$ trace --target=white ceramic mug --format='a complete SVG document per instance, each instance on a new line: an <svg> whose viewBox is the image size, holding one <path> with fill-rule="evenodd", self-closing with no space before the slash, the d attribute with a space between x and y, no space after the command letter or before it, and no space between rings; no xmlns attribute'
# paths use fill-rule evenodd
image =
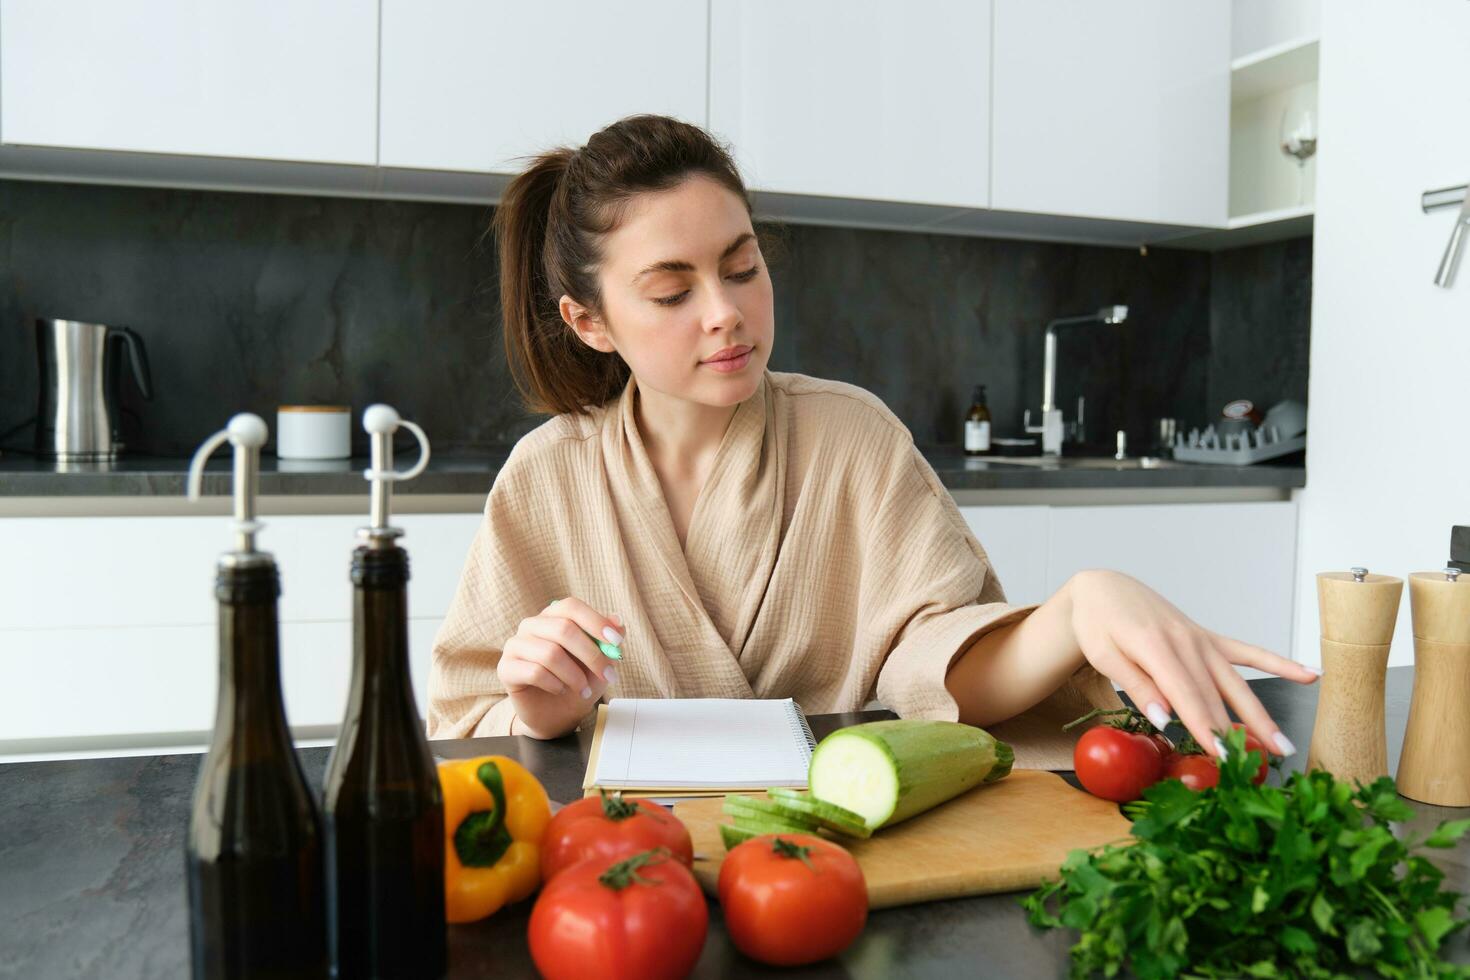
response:
<svg viewBox="0 0 1470 980"><path fill-rule="evenodd" d="M277 456L282 459L344 459L350 457L351 410L349 406L304 405L278 407L276 434Z"/></svg>

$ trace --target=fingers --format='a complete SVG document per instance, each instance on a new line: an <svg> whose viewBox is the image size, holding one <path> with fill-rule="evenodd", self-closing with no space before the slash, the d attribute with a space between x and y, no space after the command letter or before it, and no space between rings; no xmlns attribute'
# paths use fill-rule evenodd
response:
<svg viewBox="0 0 1470 980"><path fill-rule="evenodd" d="M1168 701L1148 674L1119 651L1115 644L1105 635L1089 637L1084 653L1089 661L1123 689L1133 703L1141 709L1157 730L1163 731L1170 721L1171 711Z"/></svg>
<svg viewBox="0 0 1470 980"><path fill-rule="evenodd" d="M624 641L620 619L615 621L613 617L605 616L580 599L571 597L554 601L543 611L543 615L555 615L565 617L573 622L593 640L594 646L600 642L609 644L614 647L621 647Z"/></svg>
<svg viewBox="0 0 1470 980"><path fill-rule="evenodd" d="M1216 654L1202 630L1194 628L1184 632L1177 641L1183 649L1181 659L1194 677L1205 699L1212 721L1212 731L1217 732L1229 732L1232 723L1215 677L1206 658ZM1214 745L1215 737L1211 737L1210 744Z"/></svg>
<svg viewBox="0 0 1470 980"><path fill-rule="evenodd" d="M1212 680L1205 671L1205 686L1209 691L1202 690L1200 681L1187 662L1198 657L1189 646L1167 639L1161 629L1134 639L1125 654L1135 661L1157 684L1172 705L1182 722L1205 751L1219 756L1214 730L1220 726L1209 698L1219 701L1219 694ZM1229 728L1227 717L1224 728ZM1218 710L1224 712L1223 703Z"/></svg>
<svg viewBox="0 0 1470 980"><path fill-rule="evenodd" d="M1249 732L1257 738L1268 750L1284 756L1292 754L1295 749L1282 733L1253 691L1223 654L1216 653L1210 657L1207 662L1219 688L1227 697Z"/></svg>
<svg viewBox="0 0 1470 980"><path fill-rule="evenodd" d="M1260 647L1216 633L1207 631L1211 640L1229 662L1259 670L1304 684L1309 684L1319 679L1321 673L1304 665L1280 656Z"/></svg>
<svg viewBox="0 0 1470 980"><path fill-rule="evenodd" d="M509 690L511 681L525 677L525 686L534 686L553 694L561 694L568 690L579 692L589 685L589 676L580 663L556 643L532 635L519 633L506 644L497 671ZM544 680L546 675L556 682L552 684L536 683L537 679Z"/></svg>
<svg viewBox="0 0 1470 980"><path fill-rule="evenodd" d="M574 621L552 614L533 617L523 621L519 635L548 642L560 652L583 676L584 681L594 679L603 680L606 671L612 664Z"/></svg>

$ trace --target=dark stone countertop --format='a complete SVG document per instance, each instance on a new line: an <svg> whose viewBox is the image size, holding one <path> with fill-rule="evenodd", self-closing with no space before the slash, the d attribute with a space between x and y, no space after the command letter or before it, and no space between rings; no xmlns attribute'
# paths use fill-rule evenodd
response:
<svg viewBox="0 0 1470 980"><path fill-rule="evenodd" d="M176 755L0 765L0 977L158 978L185 977L189 972L184 864L184 841L192 787L202 756ZM802 969L774 970L747 960L732 947L713 902L709 937L694 976L706 978L761 976L832 978L1064 978L1073 932L1039 932L1027 924L1016 892L874 911L861 938L838 959ZM534 977L525 937L531 902L524 902L479 923L450 928L451 976ZM578 798L591 736L583 733L546 743L519 736L432 743L443 758L506 753L536 772L555 801ZM1286 762L1289 769L1303 766L1315 714L1317 689L1266 677L1249 683L1300 751ZM1396 770L1412 687L1412 667L1388 672L1385 713L1391 771ZM1470 840L1424 855L1446 872L1445 887L1470 891ZM1416 814L1407 829L1421 835L1441 821L1470 817L1470 808L1441 808L1408 801ZM328 749L310 747L299 752L304 768L319 792ZM888 713L814 716L816 734ZM1448 959L1470 964L1470 940L1463 929L1447 944Z"/></svg>
<svg viewBox="0 0 1470 980"><path fill-rule="evenodd" d="M997 457L968 457L955 448L941 447L922 450L944 485L951 490L1166 488L1289 488L1305 486L1305 467L1300 461L1239 466L1175 464L1155 469L1113 467L1107 459L1094 459L1082 468L1066 462L1016 462ZM126 455L112 463L64 463L8 452L0 456L0 497L182 497L185 492L189 459ZM262 495L351 495L365 492L362 474L369 461L363 457L337 461L283 461L266 454L261 461L260 490ZM511 447L498 447L475 453L434 454L421 477L395 486L394 495L441 494L487 494ZM229 456L221 452L207 466L202 488L204 495L221 496L229 493ZM407 450L397 463L399 469L412 465L412 450Z"/></svg>

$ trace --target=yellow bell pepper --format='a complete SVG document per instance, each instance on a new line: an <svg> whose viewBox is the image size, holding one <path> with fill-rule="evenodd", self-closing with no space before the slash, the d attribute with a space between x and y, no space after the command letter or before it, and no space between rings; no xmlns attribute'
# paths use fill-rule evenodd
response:
<svg viewBox="0 0 1470 980"><path fill-rule="evenodd" d="M502 756L488 756L440 764L438 768L444 800L446 844L445 853L446 919L452 923L466 923L489 916L503 906L529 897L540 883L540 846L551 815L547 794L538 780L515 760Z"/></svg>

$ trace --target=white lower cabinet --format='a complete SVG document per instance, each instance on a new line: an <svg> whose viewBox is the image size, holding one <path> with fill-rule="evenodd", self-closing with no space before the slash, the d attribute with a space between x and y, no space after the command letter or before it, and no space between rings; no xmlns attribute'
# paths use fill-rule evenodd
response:
<svg viewBox="0 0 1470 980"><path fill-rule="evenodd" d="M980 542L1010 602L1017 604L1041 603L1050 595L1047 572L1047 545L1051 507L1044 506L967 506L959 508L967 523Z"/></svg>
<svg viewBox="0 0 1470 980"><path fill-rule="evenodd" d="M0 564L0 757L82 744L101 753L110 745L177 744L182 734L207 732L213 725L218 663L213 577L216 557L228 544L227 522L216 516L150 518L33 518L0 520L0 548L29 559ZM960 511L986 551L1012 603L1041 603L1077 571L1105 566L1136 576L1208 628L1290 655L1296 525L1295 502L1084 506L965 506ZM270 517L260 543L275 554L282 573L281 627L282 677L289 721L297 730L336 726L345 707L352 657L350 557L361 515ZM411 672L421 711L425 710L431 643L449 605L481 514L448 514L398 517L412 561L409 598Z"/></svg>
<svg viewBox="0 0 1470 980"><path fill-rule="evenodd" d="M0 756L67 746L59 740L84 739L87 746L145 744L155 734L159 745L176 744L182 734L206 732L213 727L218 667L217 609L212 590L217 556L229 546L228 521L216 517L30 518L0 520L0 547L30 558L0 568ZM259 546L275 555L284 589L279 605L282 681L289 723L297 729L337 725L345 706L352 660L350 557L363 515L269 516ZM425 710L431 643L451 599L481 514L396 516L410 557L409 613L410 669L421 712Z"/></svg>
<svg viewBox="0 0 1470 980"><path fill-rule="evenodd" d="M1010 601L1018 603L1042 602L1078 571L1106 567L1132 575L1164 596L1202 626L1290 657L1292 645L1297 508L1295 501L1225 503L1028 507L962 507L962 513L990 556Z"/></svg>

